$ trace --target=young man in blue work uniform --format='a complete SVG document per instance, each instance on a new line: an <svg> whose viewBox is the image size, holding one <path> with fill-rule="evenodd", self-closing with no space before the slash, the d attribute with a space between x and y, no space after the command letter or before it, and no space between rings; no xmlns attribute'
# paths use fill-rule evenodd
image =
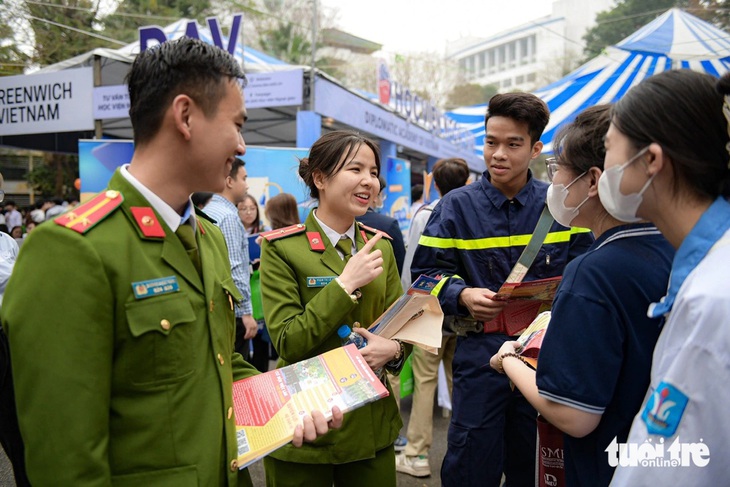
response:
<svg viewBox="0 0 730 487"><path fill-rule="evenodd" d="M448 447L441 473L443 486L498 486L504 472L509 486L533 486L535 481L536 412L518 391L511 387L507 378L490 369L487 361L510 337L502 330L488 323L498 316L505 304L492 299L509 274L527 244L544 207L548 184L533 178L528 164L539 155L543 145L539 140L549 118L548 108L542 100L529 93L496 94L490 101L485 121L486 129L484 156L487 169L476 183L451 191L437 206L423 233L411 267L412 276L423 274L443 277L436 291L444 313L457 317L458 342L453 364L453 413L448 435ZM593 240L587 230L570 229L554 222L524 281L560 276L566 263L587 249Z"/></svg>

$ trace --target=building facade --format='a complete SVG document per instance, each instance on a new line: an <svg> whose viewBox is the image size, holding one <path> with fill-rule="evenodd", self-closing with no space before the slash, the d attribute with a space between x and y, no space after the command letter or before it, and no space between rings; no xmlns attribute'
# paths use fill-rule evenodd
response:
<svg viewBox="0 0 730 487"><path fill-rule="evenodd" d="M556 80L579 65L583 55L584 42L582 38L588 28L594 25L596 13L611 8L614 0L554 0L551 15L535 19L487 38L477 39L473 38L454 42L448 48L446 57L456 61L467 82L481 85L494 84L502 92L517 90L530 91Z"/></svg>

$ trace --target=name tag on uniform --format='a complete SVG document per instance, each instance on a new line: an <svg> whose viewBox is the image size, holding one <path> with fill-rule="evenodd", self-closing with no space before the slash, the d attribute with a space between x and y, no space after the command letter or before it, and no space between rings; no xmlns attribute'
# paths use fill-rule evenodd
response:
<svg viewBox="0 0 730 487"><path fill-rule="evenodd" d="M307 277L307 287L311 288L315 288L324 287L330 282L336 278L336 276L315 276L313 277Z"/></svg>
<svg viewBox="0 0 730 487"><path fill-rule="evenodd" d="M173 293L179 291L179 286L176 275L144 281L134 282L132 284L133 291L136 299L141 299L164 294Z"/></svg>

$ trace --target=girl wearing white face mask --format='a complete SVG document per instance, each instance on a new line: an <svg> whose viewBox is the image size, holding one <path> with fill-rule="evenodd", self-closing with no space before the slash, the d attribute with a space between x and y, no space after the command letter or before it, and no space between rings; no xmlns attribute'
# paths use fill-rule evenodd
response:
<svg viewBox="0 0 730 487"><path fill-rule="evenodd" d="M652 224L626 224L613 218L601 204L598 194L604 156L603 139L609 124L609 105L588 108L557 135L553 146L558 148L557 158L546 161L552 184L547 193L548 207L557 221L566 226L582 226L592 230L596 239L591 249L568 264L554 302L550 326L544 339L536 373L512 355L518 350L519 342L507 342L491 360L492 367L507 374L533 406L551 423L565 432L565 468L567 485L608 485L614 471L606 459L605 450L614 438L625 442L633 416L638 412L648 384L652 349L658 337L660 320L647 318L646 310L650 302L661 297L666 289L673 250Z"/></svg>
<svg viewBox="0 0 730 487"><path fill-rule="evenodd" d="M649 316L667 318L654 352L650 386L640 412L633 420L628 445L664 445L664 454L658 456L659 468L636 466L618 467L612 483L622 486L649 485L727 485L730 474L730 463L725 461L730 445L730 424L727 420L727 406L730 396L726 385L730 375L730 294L726 280L730 271L730 207L727 198L730 179L728 125L730 121L730 75L725 75L720 82L708 75L682 70L666 72L649 78L630 90L615 106L606 139L606 172L617 171L614 176L601 181L600 196L611 213L653 221L677 251L666 296L649 307ZM692 457L678 460L675 467L662 466L672 457L671 451L687 450L688 446L696 450Z"/></svg>

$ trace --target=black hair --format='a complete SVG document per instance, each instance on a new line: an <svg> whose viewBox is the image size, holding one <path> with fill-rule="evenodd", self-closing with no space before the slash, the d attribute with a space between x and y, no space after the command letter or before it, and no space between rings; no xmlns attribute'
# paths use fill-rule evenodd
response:
<svg viewBox="0 0 730 487"><path fill-rule="evenodd" d="M412 186L411 191L411 198L413 202L414 202L420 199L423 195L424 190L424 186L421 184L416 184Z"/></svg>
<svg viewBox="0 0 730 487"><path fill-rule="evenodd" d="M526 123L528 127L528 132L531 140L530 143L534 145L540 138L549 121L549 110L544 101L530 93L516 92L495 95L490 99L485 117L485 130L488 121L491 117L498 116L512 119L516 121Z"/></svg>
<svg viewBox="0 0 730 487"><path fill-rule="evenodd" d="M191 199L193 203L197 208L201 209L205 207L215 193L211 192L196 192L191 195Z"/></svg>
<svg viewBox="0 0 730 487"><path fill-rule="evenodd" d="M464 159L458 158L439 159L435 164L432 171L434 181L442 197L452 190L465 185L469 177L469 170L467 162Z"/></svg>
<svg viewBox="0 0 730 487"><path fill-rule="evenodd" d="M379 174L378 178L379 182L379 193L377 194L381 194L386 187L387 186L387 182L385 178L384 178L382 174Z"/></svg>
<svg viewBox="0 0 730 487"><path fill-rule="evenodd" d="M611 104L602 104L587 108L578 115L573 122L561 128L553 140L553 145L559 165L570 168L574 172L579 175L593 167L604 168L605 151L604 138L610 124L610 116Z"/></svg>
<svg viewBox="0 0 730 487"><path fill-rule="evenodd" d="M215 115L220 101L226 94L226 82L238 79L242 80L242 86L245 86L245 75L235 58L226 51L215 46L193 38L183 37L177 40L164 42L137 55L126 78L129 90L130 102L129 114L134 132L134 143L138 146L150 141L160 129L165 112L176 95L183 94L189 95L208 117Z"/></svg>
<svg viewBox="0 0 730 487"><path fill-rule="evenodd" d="M245 165L245 161L237 157L233 160L232 164L231 169L228 176L234 179L237 177L240 168L244 167Z"/></svg>
<svg viewBox="0 0 730 487"><path fill-rule="evenodd" d="M688 70L672 70L652 76L634 87L615 104L611 112L611 122L623 134L628 137L637 151L653 143L659 144L672 163L674 174L674 190L676 195L683 188L712 199L727 192L727 182L729 178L727 145L730 140L728 133L728 121L723 115L723 93L727 93L730 80L726 74L720 83L710 75Z"/></svg>
<svg viewBox="0 0 730 487"><path fill-rule="evenodd" d="M328 133L319 138L312 146L308 157L300 159L299 174L309 189L312 198L319 199L319 191L314 182L314 175L318 170L327 180L333 176L356 154L361 145L365 144L373 151L378 172L380 173L381 164L379 147L371 140L356 132L347 130L341 130ZM343 162L339 164L341 158Z"/></svg>

